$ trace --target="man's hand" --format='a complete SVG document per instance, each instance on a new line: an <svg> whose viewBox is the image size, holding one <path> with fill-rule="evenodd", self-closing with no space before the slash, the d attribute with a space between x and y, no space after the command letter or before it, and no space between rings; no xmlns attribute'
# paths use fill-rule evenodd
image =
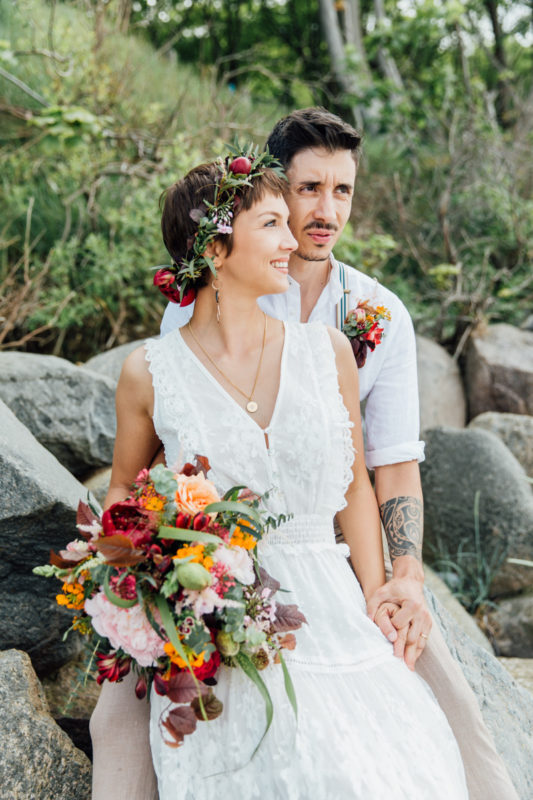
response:
<svg viewBox="0 0 533 800"><path fill-rule="evenodd" d="M393 577L370 597L367 604L367 614L394 645L394 654L399 657L403 657L408 667L414 671L416 661L424 649L432 625L432 619L424 598L422 583L418 580L406 577L398 578Z"/></svg>

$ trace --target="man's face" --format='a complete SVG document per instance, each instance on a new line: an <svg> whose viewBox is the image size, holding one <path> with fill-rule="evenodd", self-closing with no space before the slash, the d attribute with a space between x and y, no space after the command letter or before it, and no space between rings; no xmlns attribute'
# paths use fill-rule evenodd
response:
<svg viewBox="0 0 533 800"><path fill-rule="evenodd" d="M356 172L355 163L350 150L338 150L331 152L323 148L301 150L293 158L287 171L289 182L289 190L285 198L289 209L289 223L291 231L298 242L298 250L291 256L291 260L296 257L306 261L325 261L338 239L350 215Z"/></svg>

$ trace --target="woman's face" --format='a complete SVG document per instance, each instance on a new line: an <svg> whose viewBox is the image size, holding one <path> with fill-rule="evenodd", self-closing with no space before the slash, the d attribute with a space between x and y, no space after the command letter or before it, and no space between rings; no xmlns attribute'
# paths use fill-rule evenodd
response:
<svg viewBox="0 0 533 800"><path fill-rule="evenodd" d="M231 254L222 257L220 276L224 286L234 280L242 290L258 296L283 292L288 289L288 263L290 254L296 249L297 244L288 227L288 208L282 196L268 194L248 210L240 212L233 223L233 248Z"/></svg>

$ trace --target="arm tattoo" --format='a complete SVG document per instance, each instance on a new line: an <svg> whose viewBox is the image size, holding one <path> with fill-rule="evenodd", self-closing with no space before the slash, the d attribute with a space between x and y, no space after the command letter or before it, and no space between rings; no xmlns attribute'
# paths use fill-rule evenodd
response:
<svg viewBox="0 0 533 800"><path fill-rule="evenodd" d="M380 512L389 548L390 557L392 562L398 557L408 555L413 556L421 561L422 557L423 511L422 502L417 498L410 495L391 498L380 506Z"/></svg>

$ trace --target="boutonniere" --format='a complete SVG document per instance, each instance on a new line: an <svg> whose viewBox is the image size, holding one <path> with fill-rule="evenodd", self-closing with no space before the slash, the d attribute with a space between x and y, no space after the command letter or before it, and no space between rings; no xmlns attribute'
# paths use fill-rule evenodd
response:
<svg viewBox="0 0 533 800"><path fill-rule="evenodd" d="M341 330L349 339L355 356L358 368L363 367L366 361L368 350L374 351L375 347L381 343L385 329L378 324L383 320L390 321L391 317L390 311L383 306L372 307L368 301L358 301L355 308L348 313Z"/></svg>

